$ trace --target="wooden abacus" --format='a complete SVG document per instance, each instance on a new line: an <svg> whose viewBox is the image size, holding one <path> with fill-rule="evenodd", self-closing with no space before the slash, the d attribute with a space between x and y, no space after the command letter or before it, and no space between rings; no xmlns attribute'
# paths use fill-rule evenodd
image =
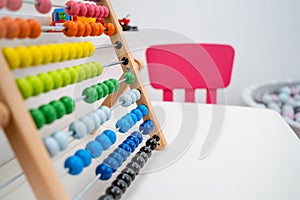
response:
<svg viewBox="0 0 300 200"><path fill-rule="evenodd" d="M26 107L25 102L12 74L9 66L4 56L0 53L0 125L4 130L14 152L35 194L38 199L60 199L58 200L70 199L64 188L56 171L53 166L51 159L40 137L35 123ZM166 142L155 115L152 109L151 103L139 77L139 70L141 63L133 58L123 36L122 29L117 19L111 4L109 0L96 1L98 5L106 6L109 11L109 16L104 18L104 22L113 24L115 28L115 33L110 37L112 44L120 45L115 50L117 56L121 63L122 67L124 73L130 71L136 77L134 84L130 85L130 88L136 88L141 92L141 97L137 102L138 105L145 104L149 110L148 114L143 117L144 120L151 119L154 124L154 129L151 133L151 136L158 136L160 138L157 149L161 150L166 147ZM113 106L117 101L120 96L126 90L127 85L123 84L117 92L108 96L102 104L109 107Z"/></svg>

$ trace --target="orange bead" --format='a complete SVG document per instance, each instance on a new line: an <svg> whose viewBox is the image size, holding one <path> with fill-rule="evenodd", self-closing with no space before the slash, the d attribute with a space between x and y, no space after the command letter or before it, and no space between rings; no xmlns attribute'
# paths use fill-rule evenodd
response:
<svg viewBox="0 0 300 200"><path fill-rule="evenodd" d="M17 22L20 27L20 35L19 33L18 38L22 38L21 39L29 37L31 33L31 28L28 22L25 20L21 18L16 18L15 21Z"/></svg>
<svg viewBox="0 0 300 200"><path fill-rule="evenodd" d="M104 32L107 36L111 36L115 34L115 28L113 24L111 23L106 23L104 26L105 29Z"/></svg>
<svg viewBox="0 0 300 200"><path fill-rule="evenodd" d="M85 33L84 31L83 37L85 37L90 36L90 35L92 31L91 25L87 22L85 22L83 23L85 28Z"/></svg>
<svg viewBox="0 0 300 200"><path fill-rule="evenodd" d="M63 26L66 28L63 31L64 34L69 37L73 37L77 35L78 31L78 24L76 22L72 21L66 21Z"/></svg>
<svg viewBox="0 0 300 200"><path fill-rule="evenodd" d="M7 28L7 33L5 37L5 38L10 39L17 38L20 33L20 28L19 24L15 22L12 18L8 17L5 17L1 20L6 24Z"/></svg>
<svg viewBox="0 0 300 200"><path fill-rule="evenodd" d="M76 37L80 37L84 35L85 31L85 27L83 23L81 22L79 22L77 23L78 27L78 31L76 35Z"/></svg>
<svg viewBox="0 0 300 200"><path fill-rule="evenodd" d="M97 36L100 30L99 31L99 27L97 23L95 22L90 22L91 28L92 28L92 32L91 32L90 36Z"/></svg>
<svg viewBox="0 0 300 200"><path fill-rule="evenodd" d="M31 32L29 36L29 37L33 39L39 37L42 31L42 29L40 24L37 20L33 19L28 19L27 21L30 26Z"/></svg>
<svg viewBox="0 0 300 200"><path fill-rule="evenodd" d="M99 27L99 31L98 36L102 35L104 32L104 27L101 23L97 23Z"/></svg>
<svg viewBox="0 0 300 200"><path fill-rule="evenodd" d="M7 27L5 22L1 19L0 20L0 38L4 38L6 36L8 29L8 27Z"/></svg>

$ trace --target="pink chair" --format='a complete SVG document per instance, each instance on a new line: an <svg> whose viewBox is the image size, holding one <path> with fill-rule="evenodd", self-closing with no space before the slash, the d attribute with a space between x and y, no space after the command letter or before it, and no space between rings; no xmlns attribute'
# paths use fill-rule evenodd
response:
<svg viewBox="0 0 300 200"><path fill-rule="evenodd" d="M172 90L177 89L185 89L185 102L195 102L195 89L206 89L207 93L206 103L216 104L216 90L219 88L226 88L230 82L234 56L234 50L230 45L210 44L170 44L166 45L157 45L149 47L146 52L146 56L150 80L152 87L163 90L163 101L173 101L173 94Z"/></svg>

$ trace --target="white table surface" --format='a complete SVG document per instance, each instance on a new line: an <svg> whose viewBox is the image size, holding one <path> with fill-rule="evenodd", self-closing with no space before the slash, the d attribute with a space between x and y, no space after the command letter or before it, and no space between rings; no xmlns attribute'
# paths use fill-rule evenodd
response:
<svg viewBox="0 0 300 200"><path fill-rule="evenodd" d="M164 151L154 153L141 173L134 182L123 197L124 200L183 199L226 200L300 200L300 141L295 134L280 116L275 112L269 110L228 106L217 106L197 104L154 102L154 108L169 144L168 148ZM3 195L0 190L0 199L10 200L15 199L33 199L32 194L26 182L17 184ZM96 184L83 199L97 199L105 190L109 182ZM74 183L76 179L72 177L62 181L67 185L66 187L71 196L77 193L82 186ZM84 185L94 174L92 169L91 172L80 178L80 183Z"/></svg>

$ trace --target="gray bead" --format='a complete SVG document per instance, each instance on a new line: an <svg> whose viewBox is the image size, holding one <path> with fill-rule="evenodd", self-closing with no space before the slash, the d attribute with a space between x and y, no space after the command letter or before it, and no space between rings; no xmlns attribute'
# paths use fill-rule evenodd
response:
<svg viewBox="0 0 300 200"><path fill-rule="evenodd" d="M81 118L80 117L80 121L82 121L85 125L87 128L88 134L92 133L96 128L96 125L94 121L91 117L85 116Z"/></svg>
<svg viewBox="0 0 300 200"><path fill-rule="evenodd" d="M43 142L46 147L48 152L51 157L53 157L57 155L58 155L59 151L60 153L60 148L58 143L54 138L50 137L45 137L44 139L43 137Z"/></svg>
<svg viewBox="0 0 300 200"><path fill-rule="evenodd" d="M82 138L86 135L88 134L88 130L86 126L82 121L78 120L73 122L72 122L69 127L69 131L73 132L72 136L76 139L78 139Z"/></svg>
<svg viewBox="0 0 300 200"><path fill-rule="evenodd" d="M62 131L58 131L58 132L53 133L51 136L56 140L59 145L60 149L60 151L62 151L68 148L70 142L69 137L66 133Z"/></svg>

